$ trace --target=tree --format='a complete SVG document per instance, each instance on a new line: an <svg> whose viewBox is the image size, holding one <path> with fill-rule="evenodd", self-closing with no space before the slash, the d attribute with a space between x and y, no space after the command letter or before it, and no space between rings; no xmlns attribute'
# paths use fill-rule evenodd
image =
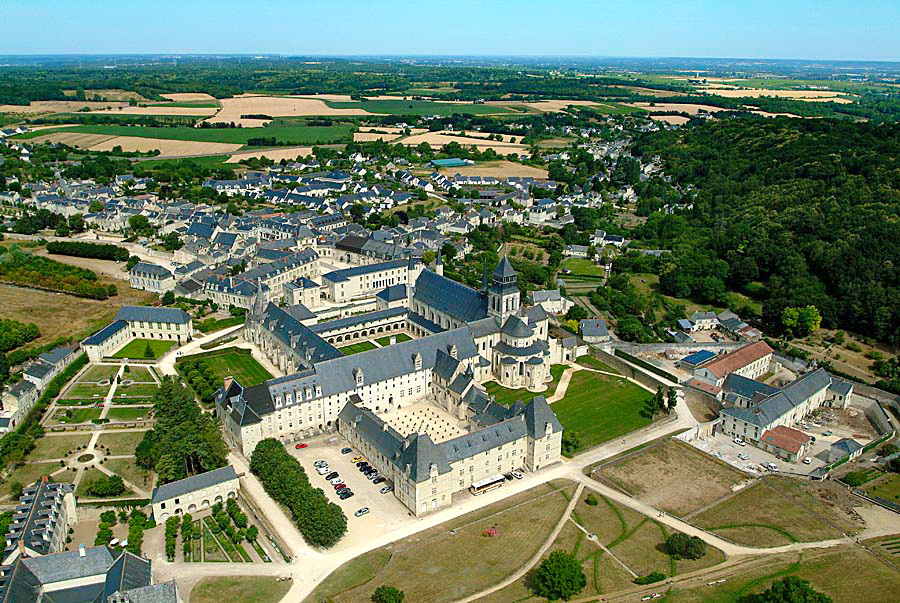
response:
<svg viewBox="0 0 900 603"><path fill-rule="evenodd" d="M566 320L571 320L580 321L589 318L589 314L585 308L581 306L576 304L569 308L565 316Z"/></svg>
<svg viewBox="0 0 900 603"><path fill-rule="evenodd" d="M757 594L746 595L738 599L738 603L832 603L832 599L825 594L817 592L811 587L808 581L794 576L789 576L779 581L774 582L767 590Z"/></svg>
<svg viewBox="0 0 900 603"><path fill-rule="evenodd" d="M651 413L655 415L666 410L666 400L662 385L660 385L653 397L649 402Z"/></svg>
<svg viewBox="0 0 900 603"><path fill-rule="evenodd" d="M677 405L677 392L674 387L670 387L667 391L666 404L666 409L667 415L674 411Z"/></svg>
<svg viewBox="0 0 900 603"><path fill-rule="evenodd" d="M691 536L681 533L674 533L666 539L666 549L669 554L677 559L682 558L696 560L706 555L707 543L696 536Z"/></svg>
<svg viewBox="0 0 900 603"><path fill-rule="evenodd" d="M152 348L151 347L148 342L145 347L143 354L144 359L154 359L155 355Z"/></svg>
<svg viewBox="0 0 900 603"><path fill-rule="evenodd" d="M258 536L258 528L254 525L252 525L247 528L246 533L246 539L251 542L255 541Z"/></svg>
<svg viewBox="0 0 900 603"><path fill-rule="evenodd" d="M130 271L135 265L141 261L139 257L135 255L131 255L128 259L125 265L126 271Z"/></svg>
<svg viewBox="0 0 900 603"><path fill-rule="evenodd" d="M175 303L175 297L173 291L169 290L164 293L161 299L163 305L171 305Z"/></svg>
<svg viewBox="0 0 900 603"><path fill-rule="evenodd" d="M148 218L143 215L135 215L128 218L129 228L135 233L141 235L151 235L153 230Z"/></svg>
<svg viewBox="0 0 900 603"><path fill-rule="evenodd" d="M401 590L395 587L382 585L375 590L371 598L373 603L403 603L405 594Z"/></svg>
<svg viewBox="0 0 900 603"><path fill-rule="evenodd" d="M97 213L102 212L105 208L104 203L98 200L92 200L89 205L89 213Z"/></svg>
<svg viewBox="0 0 900 603"><path fill-rule="evenodd" d="M534 574L533 589L536 594L552 601L560 599L567 600L582 591L586 585L586 578L582 570L582 565L573 555L561 550L555 550L541 564Z"/></svg>

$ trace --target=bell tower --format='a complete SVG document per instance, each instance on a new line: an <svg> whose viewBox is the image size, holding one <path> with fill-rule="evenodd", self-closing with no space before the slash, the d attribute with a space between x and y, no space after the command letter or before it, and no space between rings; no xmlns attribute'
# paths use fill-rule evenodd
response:
<svg viewBox="0 0 900 603"><path fill-rule="evenodd" d="M488 289L488 311L489 315L498 317L502 320L509 316L517 313L520 306L520 293L517 282L517 274L505 255L491 277L491 283Z"/></svg>

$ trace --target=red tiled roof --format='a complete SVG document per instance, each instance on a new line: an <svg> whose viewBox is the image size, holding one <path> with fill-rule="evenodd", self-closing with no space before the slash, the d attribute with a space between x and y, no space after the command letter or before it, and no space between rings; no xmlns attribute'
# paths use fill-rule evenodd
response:
<svg viewBox="0 0 900 603"><path fill-rule="evenodd" d="M702 391L708 394L718 397L722 392L721 388L699 380L697 379L692 379L686 383L688 385Z"/></svg>
<svg viewBox="0 0 900 603"><path fill-rule="evenodd" d="M781 425L772 429L766 430L762 435L760 441L794 454L798 454L803 446L810 441L810 437L803 433L795 429Z"/></svg>
<svg viewBox="0 0 900 603"><path fill-rule="evenodd" d="M704 369L708 369L718 378L722 378L772 353L772 348L764 341L758 341L728 353L717 358L703 367Z"/></svg>

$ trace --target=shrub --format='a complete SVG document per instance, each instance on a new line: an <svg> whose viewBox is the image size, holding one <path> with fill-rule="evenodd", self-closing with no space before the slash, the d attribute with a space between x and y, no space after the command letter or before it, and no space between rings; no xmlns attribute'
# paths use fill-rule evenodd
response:
<svg viewBox="0 0 900 603"><path fill-rule="evenodd" d="M556 550L551 553L541 564L535 572L533 580L533 589L536 594L552 601L560 599L567 600L583 590L587 583L586 578L582 570L582 564L573 555L561 550Z"/></svg>
<svg viewBox="0 0 900 603"><path fill-rule="evenodd" d="M696 536L691 536L681 533L675 533L668 537L666 541L666 548L668 553L677 559L681 558L692 559L699 559L706 554L707 546L706 542Z"/></svg>
<svg viewBox="0 0 900 603"><path fill-rule="evenodd" d="M87 491L91 496L100 497L112 497L122 495L126 490L123 479L117 475L112 476L104 476L97 479L87 487Z"/></svg>
<svg viewBox="0 0 900 603"><path fill-rule="evenodd" d="M109 510L101 513L100 518L101 522L107 523L111 526L116 525L117 521L115 511Z"/></svg>
<svg viewBox="0 0 900 603"><path fill-rule="evenodd" d="M376 588L370 600L374 603L403 603L405 594L401 590L395 587L383 585Z"/></svg>
<svg viewBox="0 0 900 603"><path fill-rule="evenodd" d="M635 578L633 581L635 584L644 585L659 582L665 579L667 575L657 572L653 572L653 573Z"/></svg>
<svg viewBox="0 0 900 603"><path fill-rule="evenodd" d="M597 506L599 502L597 498L592 494L590 494L585 498L585 503L590 506Z"/></svg>

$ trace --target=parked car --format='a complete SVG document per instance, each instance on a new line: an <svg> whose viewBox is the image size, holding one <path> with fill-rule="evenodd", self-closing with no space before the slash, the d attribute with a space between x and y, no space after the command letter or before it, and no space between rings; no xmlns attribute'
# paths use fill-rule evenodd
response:
<svg viewBox="0 0 900 603"><path fill-rule="evenodd" d="M379 491L382 495L383 494L389 493L393 491L393 487L389 485L387 485L382 487Z"/></svg>
<svg viewBox="0 0 900 603"><path fill-rule="evenodd" d="M340 475L336 472L332 472L327 475L326 475L325 479L330 481L331 480L339 476Z"/></svg>
<svg viewBox="0 0 900 603"><path fill-rule="evenodd" d="M316 460L314 463L315 467L326 466L328 465L327 461L323 460Z"/></svg>
<svg viewBox="0 0 900 603"><path fill-rule="evenodd" d="M512 476L516 479L523 479L524 475L519 471L515 470L511 472Z"/></svg>
<svg viewBox="0 0 900 603"><path fill-rule="evenodd" d="M357 456L350 460L353 462L356 463L364 462L365 460L365 458L361 456Z"/></svg>
<svg viewBox="0 0 900 603"><path fill-rule="evenodd" d="M740 453L737 455L740 460L749 460L750 456L748 454L744 453Z"/></svg>
<svg viewBox="0 0 900 603"><path fill-rule="evenodd" d="M363 460L364 461L359 461L355 463L358 468L366 467L369 466L367 462Z"/></svg>
<svg viewBox="0 0 900 603"><path fill-rule="evenodd" d="M336 484L333 484L334 490L337 491L347 488L346 484L340 482Z"/></svg>
<svg viewBox="0 0 900 603"><path fill-rule="evenodd" d="M810 463L811 465L811 458L809 457L805 457L803 460L803 464L809 465Z"/></svg>
<svg viewBox="0 0 900 603"><path fill-rule="evenodd" d="M512 481L514 478L512 474L511 473L507 473L503 475L505 476L503 477L507 480L505 481Z"/></svg>
<svg viewBox="0 0 900 603"><path fill-rule="evenodd" d="M348 487L347 489L341 490L338 494L338 495L341 500L345 500L355 495L354 494Z"/></svg>
<svg viewBox="0 0 900 603"><path fill-rule="evenodd" d="M822 433L823 436L829 436L833 435L833 432L831 430L827 430Z"/></svg>
<svg viewBox="0 0 900 603"><path fill-rule="evenodd" d="M320 475L324 475L328 473L329 473L330 469L326 466L321 466L316 468L317 473Z"/></svg>
<svg viewBox="0 0 900 603"><path fill-rule="evenodd" d="M365 507L358 509L354 514L355 517L361 517L369 513L369 509L368 507Z"/></svg>
<svg viewBox="0 0 900 603"><path fill-rule="evenodd" d="M743 440L737 437L733 438L733 443L739 446L745 446L746 444Z"/></svg>
<svg viewBox="0 0 900 603"><path fill-rule="evenodd" d="M380 475L377 471L370 474L367 474L367 479L368 479L374 483L374 479L376 479L381 476Z"/></svg>
<svg viewBox="0 0 900 603"><path fill-rule="evenodd" d="M341 477L337 476L332 479L328 481L333 485L336 485L343 482Z"/></svg>
<svg viewBox="0 0 900 603"><path fill-rule="evenodd" d="M295 445L295 449L303 449L308 447L308 444L306 443L298 443Z"/></svg>
<svg viewBox="0 0 900 603"><path fill-rule="evenodd" d="M372 480L373 485L374 484L377 484L382 483L386 481L384 477L380 476L379 476Z"/></svg>
<svg viewBox="0 0 900 603"><path fill-rule="evenodd" d="M352 451L352 449L346 447L341 449L341 454L350 454Z"/></svg>

